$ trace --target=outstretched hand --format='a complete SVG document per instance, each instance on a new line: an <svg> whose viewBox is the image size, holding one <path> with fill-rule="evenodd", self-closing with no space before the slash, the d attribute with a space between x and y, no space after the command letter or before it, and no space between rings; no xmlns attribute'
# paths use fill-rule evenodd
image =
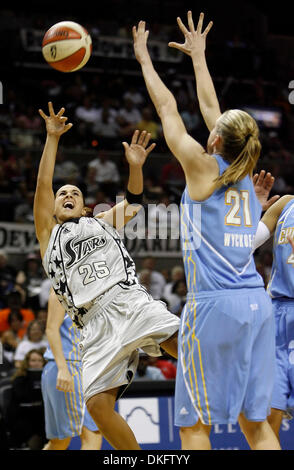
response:
<svg viewBox="0 0 294 470"><path fill-rule="evenodd" d="M204 13L200 13L197 29L195 30L194 24L191 11L187 12L189 31L183 23L180 17L177 18L178 25L183 34L184 34L185 42L182 44L174 42L169 42L169 47L175 48L191 56L195 54L196 55L204 52L206 47L206 37L212 26L214 22L210 21L204 32L202 32Z"/></svg>
<svg viewBox="0 0 294 470"><path fill-rule="evenodd" d="M126 141L122 143L124 147L127 160L130 166L137 166L142 167L146 159L149 154L154 148L157 145L154 143L147 147L151 136L151 134L144 131L140 132L137 129L133 134L130 146Z"/></svg>
<svg viewBox="0 0 294 470"><path fill-rule="evenodd" d="M141 21L138 23L138 27L134 26L133 26L132 30L134 45L134 50L135 56L140 64L146 54L148 54L147 45L147 41L149 33L149 31L145 29L146 25L145 21Z"/></svg>
<svg viewBox="0 0 294 470"><path fill-rule="evenodd" d="M268 200L269 195L274 183L275 179L270 172L266 173L264 169L258 175L258 173L253 176L253 183L256 195L259 201L262 206L262 210L265 211L275 203L280 197L278 194L274 196Z"/></svg>
<svg viewBox="0 0 294 470"><path fill-rule="evenodd" d="M63 116L65 109L62 107L56 115L51 101L48 103L49 113L49 117L39 108L39 113L44 120L45 120L47 133L49 135L53 135L59 137L70 129L74 125L71 123L65 124L68 118Z"/></svg>

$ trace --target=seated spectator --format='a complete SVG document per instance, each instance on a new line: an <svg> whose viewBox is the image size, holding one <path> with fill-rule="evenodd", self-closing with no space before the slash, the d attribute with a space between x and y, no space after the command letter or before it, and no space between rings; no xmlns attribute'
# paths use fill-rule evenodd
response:
<svg viewBox="0 0 294 470"><path fill-rule="evenodd" d="M33 223L34 221L33 207L34 199L34 195L35 195L34 191L28 191L25 195L25 200L16 206L14 213L14 221L18 223Z"/></svg>
<svg viewBox="0 0 294 470"><path fill-rule="evenodd" d="M46 330L47 317L48 315L47 305L46 304L46 308L41 308L35 312L35 316L36 320L38 320L42 327L44 332L44 339L48 339L46 337L45 329Z"/></svg>
<svg viewBox="0 0 294 470"><path fill-rule="evenodd" d="M98 189L95 193L93 198L89 198L87 197L86 201L87 207L91 208L93 211L95 207L97 212L97 210L96 206L101 206L101 210L98 211L101 212L105 210L108 210L112 205L113 207L113 203L106 195L102 190ZM95 214L96 216L96 211Z"/></svg>
<svg viewBox="0 0 294 470"><path fill-rule="evenodd" d="M41 289L39 295L39 304L41 309L47 308L48 298L49 300L49 294L51 287L52 286L51 281L49 278L45 278L42 282L41 285Z"/></svg>
<svg viewBox="0 0 294 470"><path fill-rule="evenodd" d="M185 275L183 266L179 265L177 265L172 268L171 273L171 280L166 285L163 292L163 297L169 300L169 298L172 294L172 290L174 285L176 281L181 280L185 280Z"/></svg>
<svg viewBox="0 0 294 470"><path fill-rule="evenodd" d="M142 94L142 93L139 92L137 87L133 85L132 85L128 87L127 90L123 95L123 99L126 100L128 99L132 101L136 107L140 108L143 104L144 102L144 98Z"/></svg>
<svg viewBox="0 0 294 470"><path fill-rule="evenodd" d="M187 289L187 288L185 280L179 280L174 283L174 284L172 288L171 294L168 299L169 304L169 308L171 312L178 316L181 316L181 313L186 301Z"/></svg>
<svg viewBox="0 0 294 470"><path fill-rule="evenodd" d="M23 268L18 273L16 277L16 281L18 285L25 289L27 294L26 299L26 306L35 310L36 310L40 307L39 302L39 294L41 290L41 286L42 282L45 277L45 274L41 263L40 256L34 253L30 253L27 257Z"/></svg>
<svg viewBox="0 0 294 470"><path fill-rule="evenodd" d="M119 126L116 119L117 117L117 112L111 105L111 100L107 98L103 100L101 108L98 108L97 118L93 126L93 132L98 139L98 143L103 147L110 142L113 148L113 138L116 138L119 134Z"/></svg>
<svg viewBox="0 0 294 470"><path fill-rule="evenodd" d="M157 203L160 198L163 194L163 190L162 186L156 183L155 179L151 177L148 177L144 179L144 195L148 203Z"/></svg>
<svg viewBox="0 0 294 470"><path fill-rule="evenodd" d="M11 329L11 323L13 320L15 321L16 316L9 316L13 313L19 313L22 317L22 326L17 330L18 332L17 334L20 339L25 335L28 325L31 321L35 319L34 313L31 309L27 309L23 308L23 303L21 295L18 291L12 291L7 297L7 308L1 309L0 312L0 335L5 331Z"/></svg>
<svg viewBox="0 0 294 470"><path fill-rule="evenodd" d="M82 143L87 144L87 142L90 143L94 135L93 130L93 126L96 122L99 116L98 108L94 105L90 96L86 96L83 101L82 105L77 107L75 111L75 118L77 122L77 130L78 134L82 140Z"/></svg>
<svg viewBox="0 0 294 470"><path fill-rule="evenodd" d="M140 131L144 131L145 130L151 134L151 139L154 141L158 140L162 135L161 129L161 125L157 122L155 120L154 121L152 108L150 106L146 107L142 110L142 119L137 123L136 128L140 130Z"/></svg>
<svg viewBox="0 0 294 470"><path fill-rule="evenodd" d="M54 185L59 185L68 184L69 179L79 176L80 172L78 165L68 158L67 158L62 150L58 150L56 158L56 163L54 171L54 178L53 176Z"/></svg>
<svg viewBox="0 0 294 470"><path fill-rule="evenodd" d="M138 365L134 379L135 381L142 380L166 380L165 376L163 374L159 368L152 365L151 365L153 362L153 358L152 358L144 352L140 352Z"/></svg>
<svg viewBox="0 0 294 470"><path fill-rule="evenodd" d="M42 120L38 114L37 114L35 109L33 106L29 106L25 109L23 109L21 113L16 117L15 122L15 126L24 129L26 129L38 131L42 129Z"/></svg>
<svg viewBox="0 0 294 470"><path fill-rule="evenodd" d="M163 296L162 295L166 282L162 274L154 269L155 267L155 259L152 257L146 257L142 262L142 266L141 270L138 274L139 282L141 282L141 271L146 269L150 271L150 289L149 291L153 298L155 299L159 299Z"/></svg>
<svg viewBox="0 0 294 470"><path fill-rule="evenodd" d="M187 105L181 113L181 116L183 120L188 133L193 136L195 135L195 131L196 131L200 123L200 119L199 114L194 101L190 100Z"/></svg>
<svg viewBox="0 0 294 470"><path fill-rule="evenodd" d="M150 293L151 279L151 271L148 269L144 269L140 271L140 283L143 287L144 286L148 293Z"/></svg>
<svg viewBox="0 0 294 470"><path fill-rule="evenodd" d="M126 99L123 107L119 109L117 117L117 121L120 127L120 135L126 138L132 135L138 124L142 118L141 114L138 108L134 104L132 100Z"/></svg>
<svg viewBox="0 0 294 470"><path fill-rule="evenodd" d="M169 355L165 353L162 356L153 358L151 358L155 360L153 364L154 366L159 368L166 379L175 379L176 377L176 373L177 369L176 366Z"/></svg>
<svg viewBox="0 0 294 470"><path fill-rule="evenodd" d="M42 324L37 320L33 320L28 326L27 331L27 335L21 341L18 345L16 349L14 358L15 362L15 366L16 368L20 367L21 363L25 357L27 353L33 349L46 349L48 345L48 341L44 339L44 329Z"/></svg>
<svg viewBox="0 0 294 470"><path fill-rule="evenodd" d="M0 366L0 379L6 377L10 375L15 371L14 360L15 351L18 344L20 340L17 338L12 330L6 330L0 338L0 342L2 343L2 356Z"/></svg>
<svg viewBox="0 0 294 470"><path fill-rule="evenodd" d="M168 237L174 239L179 237L179 213L178 206L172 202L166 193L162 193L159 199L158 204L150 206L148 209L148 236L156 238L165 239Z"/></svg>
<svg viewBox="0 0 294 470"><path fill-rule="evenodd" d="M16 269L8 263L8 256L4 250L0 250L0 309L6 307L6 296L15 289Z"/></svg>
<svg viewBox="0 0 294 470"><path fill-rule="evenodd" d="M117 166L114 162L110 161L106 152L101 149L98 153L97 158L89 162L88 168L94 168L96 172L96 181L99 185L99 188L108 196L113 200L115 200L115 198L120 180L119 174Z"/></svg>
<svg viewBox="0 0 294 470"><path fill-rule="evenodd" d="M46 441L45 433L44 410L43 400L41 390L41 373L45 363L42 352L36 349L32 349L27 353L15 374L12 378L12 394L10 404L7 415L7 425L9 432L9 448L15 448L25 445L31 450L41 450Z"/></svg>
<svg viewBox="0 0 294 470"><path fill-rule="evenodd" d="M177 197L181 197L182 192L185 186L185 177L184 172L180 164L176 158L172 156L172 159L162 167L161 178L161 183L168 194L171 194Z"/></svg>

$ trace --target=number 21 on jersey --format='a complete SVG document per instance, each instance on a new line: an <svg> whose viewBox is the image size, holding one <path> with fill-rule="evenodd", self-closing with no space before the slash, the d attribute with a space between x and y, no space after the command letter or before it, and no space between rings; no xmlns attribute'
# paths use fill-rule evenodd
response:
<svg viewBox="0 0 294 470"><path fill-rule="evenodd" d="M252 222L249 203L249 191L245 190L240 190L240 191L235 188L229 188L225 193L225 204L231 207L225 217L225 225L238 226L252 227ZM241 213L241 206L243 206L243 210Z"/></svg>

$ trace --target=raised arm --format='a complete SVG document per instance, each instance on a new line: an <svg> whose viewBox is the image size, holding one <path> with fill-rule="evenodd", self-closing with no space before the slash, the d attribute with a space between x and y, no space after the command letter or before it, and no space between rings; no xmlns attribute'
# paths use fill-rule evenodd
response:
<svg viewBox="0 0 294 470"><path fill-rule="evenodd" d="M40 244L41 254L43 256L49 240L51 231L56 222L53 220L54 212L54 195L52 185L56 156L60 136L71 128L73 124L66 124L67 118L63 116L64 108L61 108L59 112L55 114L52 103L49 101L49 117L41 109L39 112L46 124L47 136L39 167L34 202L34 220L37 238Z"/></svg>
<svg viewBox="0 0 294 470"><path fill-rule="evenodd" d="M209 166L214 159L206 154L204 148L194 139L188 134L177 108L177 104L175 98L162 81L153 66L147 47L147 40L149 32L145 30L145 21L140 21L137 27L133 27L134 50L136 58L140 64L148 92L152 101L161 120L165 139L169 148L174 155L180 162L187 176L192 169L197 170L197 174L201 176L210 172Z"/></svg>
<svg viewBox="0 0 294 470"><path fill-rule="evenodd" d="M196 30L195 29L191 11L188 11L188 24L189 28L188 30L179 17L176 19L186 41L182 44L170 41L169 46L178 49L191 57L194 69L196 80L196 86L199 105L202 115L210 132L214 128L216 121L221 114L220 108L212 79L207 66L205 53L206 45L206 37L214 22L211 21L202 33L204 14L201 12Z"/></svg>
<svg viewBox="0 0 294 470"><path fill-rule="evenodd" d="M56 388L61 391L68 392L73 391L73 384L72 377L69 371L64 355L62 347L62 342L60 332L60 327L64 320L65 312L52 288L51 287L48 303L48 312L46 328L46 335L58 369Z"/></svg>
<svg viewBox="0 0 294 470"><path fill-rule="evenodd" d="M151 134L144 131L140 133L137 129L133 134L130 146L127 142L123 142L126 158L129 164L129 178L127 188L127 197L108 211L98 214L96 218L102 218L118 230L124 226L129 220L133 218L142 207L141 202L143 190L143 166L147 157L154 148L156 144L154 143L148 146ZM136 204L132 203L133 200Z"/></svg>

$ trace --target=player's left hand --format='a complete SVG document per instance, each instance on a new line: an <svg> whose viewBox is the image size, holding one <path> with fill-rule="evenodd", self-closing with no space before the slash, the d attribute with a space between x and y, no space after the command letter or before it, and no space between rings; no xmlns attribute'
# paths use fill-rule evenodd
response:
<svg viewBox="0 0 294 470"><path fill-rule="evenodd" d="M177 19L178 25L184 36L185 42L182 44L174 42L169 42L168 46L179 50L190 56L198 56L204 53L206 46L206 38L208 33L213 26L213 22L211 20L209 23L203 32L202 32L204 16L204 13L200 13L198 24L196 30L195 29L192 15L192 11L188 11L187 16L189 30L186 27L179 16Z"/></svg>
<svg viewBox="0 0 294 470"><path fill-rule="evenodd" d="M145 131L139 132L141 131L137 130L133 134L130 146L126 141L122 143L124 147L125 151L125 155L128 162L130 166L136 167L142 167L146 159L149 154L154 148L157 145L154 143L147 147L151 136L151 134Z"/></svg>
<svg viewBox="0 0 294 470"><path fill-rule="evenodd" d="M276 195L269 199L268 200L269 195L274 183L275 179L270 172L266 173L265 170L261 170L260 174L256 173L253 177L253 183L256 195L259 201L262 206L262 210L265 211L275 203L280 197L279 195Z"/></svg>

